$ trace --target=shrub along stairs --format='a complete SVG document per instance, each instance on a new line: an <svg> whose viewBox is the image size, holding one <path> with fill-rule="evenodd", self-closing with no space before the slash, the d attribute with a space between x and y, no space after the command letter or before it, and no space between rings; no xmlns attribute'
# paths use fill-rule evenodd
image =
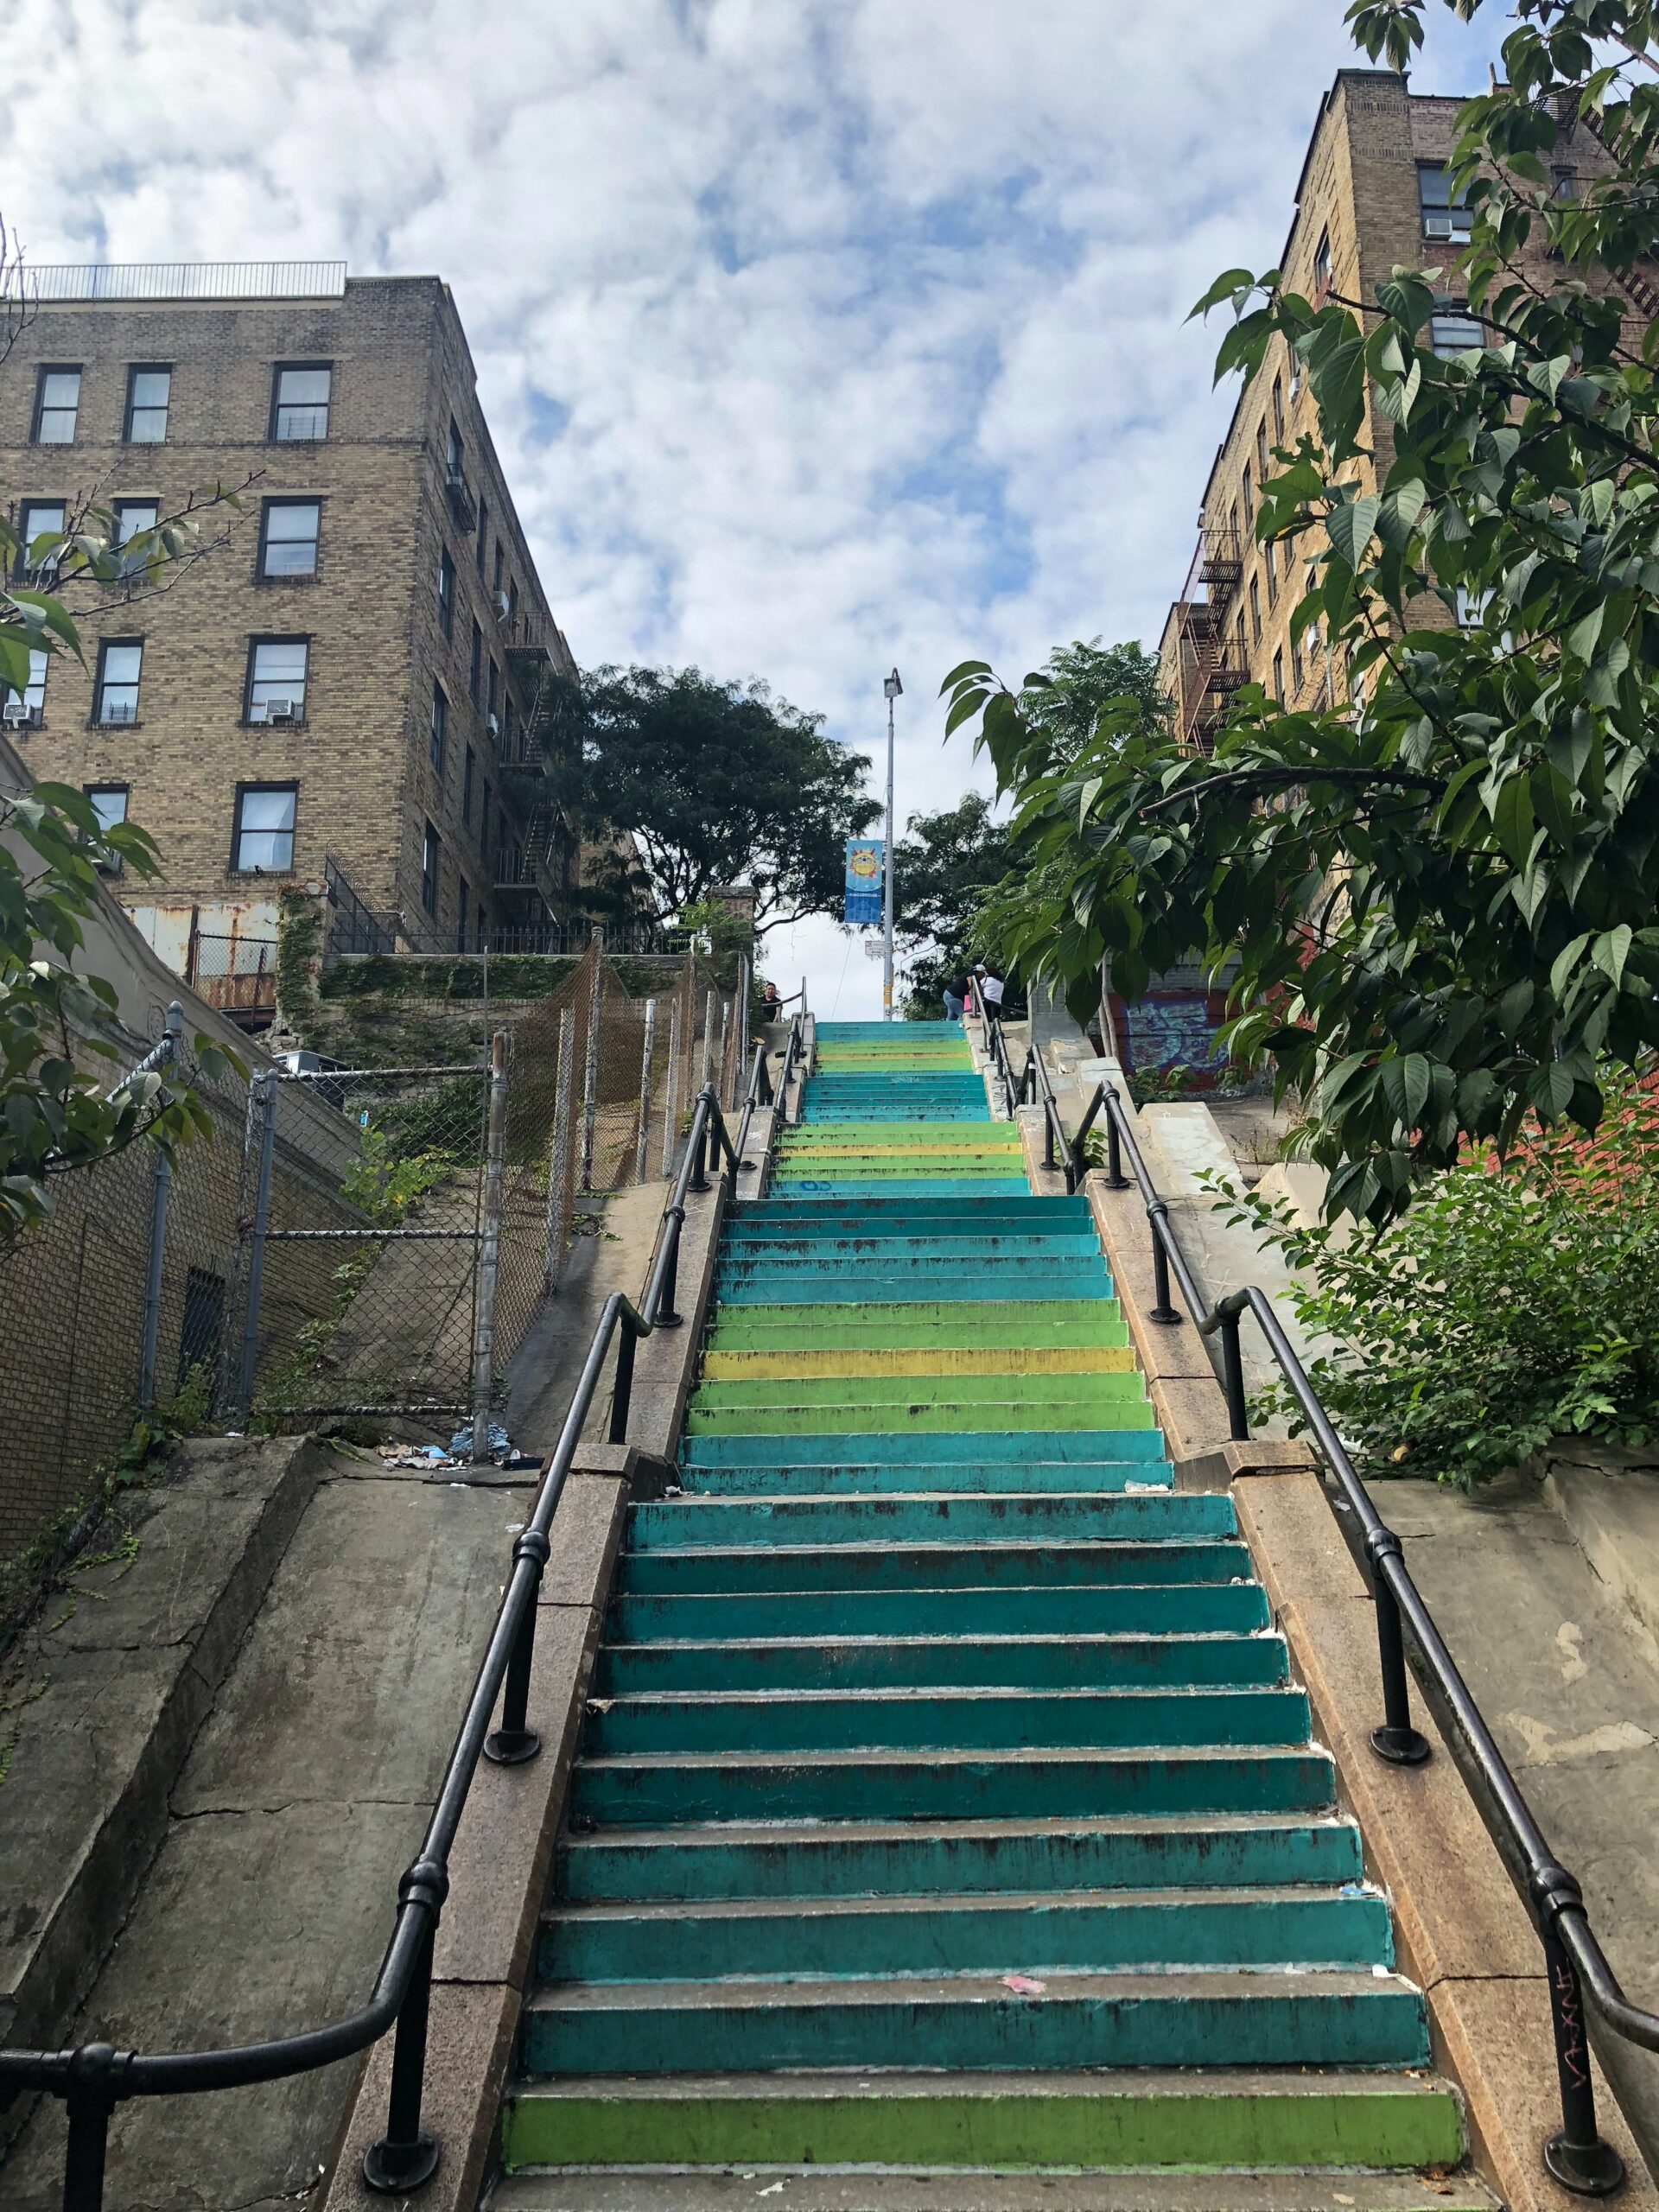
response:
<svg viewBox="0 0 1659 2212"><path fill-rule="evenodd" d="M632 1507L505 2113L499 2212L665 2212L772 2196L793 2208L1256 2207L1450 2208L1490 2202L1474 2183L1419 2176L1464 2157L1459 2098L1429 2071L1422 1996L1395 1971L1387 1903L1363 1879L1360 1850L1224 1495L1177 1495L1084 1200L1032 1196L1013 1128L992 1121L960 1032L940 1025L823 1027L801 1124L785 1134L770 1194L736 1208L722 1243L715 1318L683 1444L682 1494Z"/></svg>

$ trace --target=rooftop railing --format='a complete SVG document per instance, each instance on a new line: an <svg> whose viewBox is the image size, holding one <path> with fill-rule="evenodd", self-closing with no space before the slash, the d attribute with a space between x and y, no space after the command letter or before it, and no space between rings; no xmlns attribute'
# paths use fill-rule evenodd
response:
<svg viewBox="0 0 1659 2212"><path fill-rule="evenodd" d="M8 289L14 295L44 303L130 300L209 300L256 298L315 298L343 296L348 265L342 260L143 264L29 264L11 272Z"/></svg>

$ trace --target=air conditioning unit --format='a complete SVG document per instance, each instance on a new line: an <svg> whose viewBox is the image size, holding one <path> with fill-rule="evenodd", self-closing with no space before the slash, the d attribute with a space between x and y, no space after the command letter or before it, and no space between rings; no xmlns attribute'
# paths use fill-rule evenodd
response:
<svg viewBox="0 0 1659 2212"><path fill-rule="evenodd" d="M0 714L0 718L7 727L18 728L33 726L38 721L39 710L20 699L13 698L8 700Z"/></svg>
<svg viewBox="0 0 1659 2212"><path fill-rule="evenodd" d="M267 702L266 720L272 724L293 724L297 719L296 703L291 700L274 698Z"/></svg>
<svg viewBox="0 0 1659 2212"><path fill-rule="evenodd" d="M1451 214L1447 212L1425 213L1423 218L1423 232L1426 238L1450 240L1454 235Z"/></svg>
<svg viewBox="0 0 1659 2212"><path fill-rule="evenodd" d="M492 713L486 715L486 730L492 739L499 738L499 723L497 715Z"/></svg>
<svg viewBox="0 0 1659 2212"><path fill-rule="evenodd" d="M499 619L505 622L510 618L511 604L509 594L504 590L497 590L493 595L494 607Z"/></svg>
<svg viewBox="0 0 1659 2212"><path fill-rule="evenodd" d="M130 702L106 702L99 719L104 725L131 723L136 721L136 707Z"/></svg>

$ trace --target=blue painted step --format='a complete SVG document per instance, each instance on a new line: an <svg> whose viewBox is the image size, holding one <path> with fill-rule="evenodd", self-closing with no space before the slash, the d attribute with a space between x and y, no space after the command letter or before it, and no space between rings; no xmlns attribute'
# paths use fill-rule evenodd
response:
<svg viewBox="0 0 1659 2212"><path fill-rule="evenodd" d="M963 1456L960 1437L925 1430L861 1435L855 1440L831 1436L795 1436L782 1443L775 1438L691 1436L683 1441L680 1463L686 1468L734 1466L879 1465L924 1467L933 1462L960 1460ZM1163 1440L1156 1430L1105 1430L1023 1432L1018 1439L976 1438L976 1452L996 1449L1011 1466L1046 1462L1163 1460ZM1216 1525L1205 1518L1193 1523L1194 1530ZM1236 1529L1236 1519L1226 1520L1227 1529Z"/></svg>
<svg viewBox="0 0 1659 2212"><path fill-rule="evenodd" d="M868 1495L927 1490L984 1493L1052 1491L1077 1495L1172 1484L1173 1475L1168 1462L1125 1459L1112 1462L1064 1461L1018 1464L1009 1459L996 1463L933 1461L892 1465L824 1465L781 1467L692 1468L684 1470L684 1492L696 1497L781 1497L809 1494Z"/></svg>
<svg viewBox="0 0 1659 2212"><path fill-rule="evenodd" d="M1288 1679L1283 1639L1248 1633L1087 1634L1005 1633L976 1637L943 1635L810 1637L800 1633L786 1612L780 1612L770 1637L730 1637L720 1642L630 1643L619 1639L601 1647L594 1683L601 1696L765 1690L879 1690L983 1686L1047 1689L1274 1686Z"/></svg>
<svg viewBox="0 0 1659 2212"><path fill-rule="evenodd" d="M628 1591L612 1599L607 1631L617 1644L638 1647L662 1638L688 1643L786 1637L842 1639L949 1637L967 1643L991 1638L1044 1635L1075 1637L1156 1634L1176 1617L1187 1635L1252 1636L1269 1624L1267 1601L1258 1584L1226 1578L1224 1557L1211 1581L1058 1587L1051 1584L978 1588Z"/></svg>
<svg viewBox="0 0 1659 2212"><path fill-rule="evenodd" d="M630 1592L938 1590L1047 1586L1054 1589L1184 1583L1248 1577L1249 1556L1241 1543L1109 1541L1068 1542L873 1543L868 1545L734 1543L637 1548L626 1552L619 1567L620 1587Z"/></svg>

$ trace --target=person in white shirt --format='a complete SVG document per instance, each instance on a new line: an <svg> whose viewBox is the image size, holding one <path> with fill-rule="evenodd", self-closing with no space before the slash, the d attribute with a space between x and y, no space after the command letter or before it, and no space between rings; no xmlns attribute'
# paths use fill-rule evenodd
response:
<svg viewBox="0 0 1659 2212"><path fill-rule="evenodd" d="M982 963L976 964L975 970L981 995L989 1013L1000 1014L1003 998L1004 987L1003 981Z"/></svg>

